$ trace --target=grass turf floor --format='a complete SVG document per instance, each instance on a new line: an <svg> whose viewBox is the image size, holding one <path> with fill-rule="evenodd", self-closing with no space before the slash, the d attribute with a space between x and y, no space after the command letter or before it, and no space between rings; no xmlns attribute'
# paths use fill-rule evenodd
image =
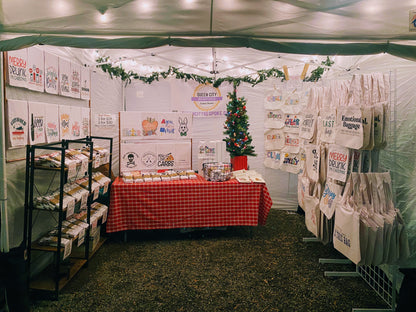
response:
<svg viewBox="0 0 416 312"><path fill-rule="evenodd" d="M360 277L324 278L324 271L332 270L353 271L356 266L350 265L318 264L318 258L343 258L332 246L314 242L304 243L302 237L311 237L304 224L304 215L271 209L266 226L254 228L244 227L230 227L225 230L205 230L183 233L178 230L138 231L128 233L128 241L124 242L121 235L112 235L90 261L88 267L81 270L60 293L58 301L33 300L33 312L130 311L350 311L354 308L388 308L369 286Z"/></svg>

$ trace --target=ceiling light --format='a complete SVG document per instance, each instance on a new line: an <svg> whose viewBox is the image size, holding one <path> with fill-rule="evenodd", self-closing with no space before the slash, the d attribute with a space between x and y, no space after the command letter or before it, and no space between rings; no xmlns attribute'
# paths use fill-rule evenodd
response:
<svg viewBox="0 0 416 312"><path fill-rule="evenodd" d="M105 12L104 14L100 14L99 18L102 23L106 23L108 20L108 16Z"/></svg>

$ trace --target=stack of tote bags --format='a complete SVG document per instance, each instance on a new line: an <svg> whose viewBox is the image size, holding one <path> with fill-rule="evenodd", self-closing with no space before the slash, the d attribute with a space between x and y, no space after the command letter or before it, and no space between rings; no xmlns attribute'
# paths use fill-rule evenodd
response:
<svg viewBox="0 0 416 312"><path fill-rule="evenodd" d="M369 264L394 263L407 257L409 252L404 224L400 214L393 204L390 177L388 173L368 173L377 162L378 150L385 147L388 121L388 99L390 88L388 75L372 74L370 75L354 75L351 81L332 81L328 87L318 87L310 89L308 103L303 115L299 135L302 140L302 151L305 156L304 168L298 179L298 204L305 212L305 222L308 230L325 243L334 242L334 247L357 264Z"/></svg>

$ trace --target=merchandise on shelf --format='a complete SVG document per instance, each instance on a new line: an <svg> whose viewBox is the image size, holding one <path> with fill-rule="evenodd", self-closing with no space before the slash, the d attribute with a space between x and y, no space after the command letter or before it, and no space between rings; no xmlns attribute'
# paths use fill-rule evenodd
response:
<svg viewBox="0 0 416 312"><path fill-rule="evenodd" d="M110 155L110 151L102 147L98 146L94 146L93 149L93 168L97 168L101 166L109 163ZM90 156L90 150L89 146L85 146L81 149L81 153L88 157Z"/></svg>
<svg viewBox="0 0 416 312"><path fill-rule="evenodd" d="M111 179L100 172L96 172L92 174L92 179L100 185L100 190L102 190L102 194L103 194L107 193L109 184L111 183Z"/></svg>
<svg viewBox="0 0 416 312"><path fill-rule="evenodd" d="M97 182L93 180L91 182L91 191L93 194L93 200L96 200L98 197L100 188L100 184ZM75 183L81 186L87 190L88 190L89 184L89 178L87 177L85 177L81 179L75 181Z"/></svg>
<svg viewBox="0 0 416 312"><path fill-rule="evenodd" d="M43 196L36 197L34 200L34 207L38 209L51 210L58 210L59 208L59 202L60 198L59 191L54 192L54 193ZM67 210L68 206L74 205L75 207L75 203L76 199L73 197L69 195L64 193L63 196L63 205L62 210L65 211Z"/></svg>
<svg viewBox="0 0 416 312"><path fill-rule="evenodd" d="M89 194L88 190L75 183L69 183L65 184L63 189L66 194L71 196L71 197L75 198L75 204L79 203L81 208L85 207Z"/></svg>
<svg viewBox="0 0 416 312"><path fill-rule="evenodd" d="M169 171L157 172L145 172L137 171L123 172L121 176L124 182L125 183L134 183L151 182L172 181L192 179L197 179L197 176L194 170L179 171L167 170Z"/></svg>
<svg viewBox="0 0 416 312"><path fill-rule="evenodd" d="M225 181L229 180L231 176L231 164L229 163L212 162L210 163L204 163L203 166L203 170L204 178L208 181L218 182Z"/></svg>

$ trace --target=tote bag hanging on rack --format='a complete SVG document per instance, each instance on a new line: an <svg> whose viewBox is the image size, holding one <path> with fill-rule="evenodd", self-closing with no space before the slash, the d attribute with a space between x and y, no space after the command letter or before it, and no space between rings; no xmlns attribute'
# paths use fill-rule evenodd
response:
<svg viewBox="0 0 416 312"><path fill-rule="evenodd" d="M348 180L342 199L336 205L334 230L333 239L334 248L336 249L356 264L361 260L360 243L360 219L359 214L351 203L350 199L351 195L351 186L352 182L350 177Z"/></svg>
<svg viewBox="0 0 416 312"><path fill-rule="evenodd" d="M360 107L356 106L349 106L345 107L339 107L337 110L337 116L336 129L335 140L336 144L346 147L354 149L361 149L363 146L363 137L362 116L362 112Z"/></svg>
<svg viewBox="0 0 416 312"><path fill-rule="evenodd" d="M318 114L319 109L318 108L319 95L316 88L312 88L310 92L307 106L305 110L303 110L303 116L299 131L299 137L307 140L311 140L315 138L316 132L316 126Z"/></svg>
<svg viewBox="0 0 416 312"><path fill-rule="evenodd" d="M343 187L343 186L337 184L331 181L327 181L320 201L320 209L325 215L328 219L332 218L335 212L335 208L337 204L340 199Z"/></svg>
<svg viewBox="0 0 416 312"><path fill-rule="evenodd" d="M305 165L306 172L308 176L312 181L316 182L319 180L320 158L320 146L318 145L306 145L305 147L306 159L306 167Z"/></svg>
<svg viewBox="0 0 416 312"><path fill-rule="evenodd" d="M305 223L308 230L317 237L319 237L320 231L320 212L319 205L320 191L321 187L319 183L315 183L312 195L305 194L304 201L305 219Z"/></svg>

